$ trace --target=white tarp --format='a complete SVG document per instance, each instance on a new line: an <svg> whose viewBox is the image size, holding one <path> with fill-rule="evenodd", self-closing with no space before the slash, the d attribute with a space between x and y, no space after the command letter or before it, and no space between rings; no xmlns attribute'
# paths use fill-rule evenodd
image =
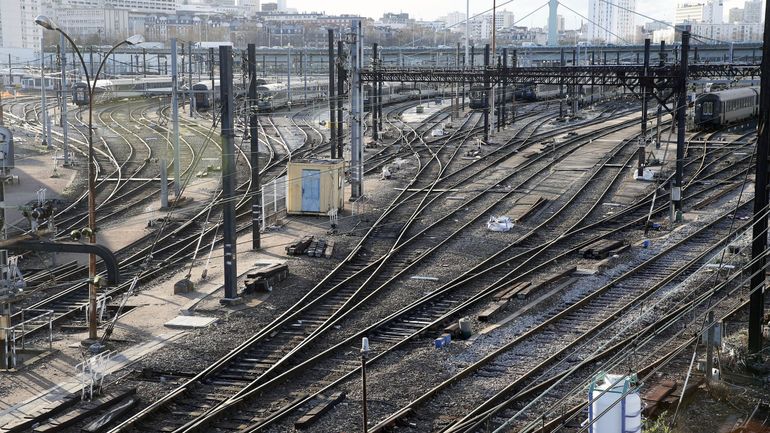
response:
<svg viewBox="0 0 770 433"><path fill-rule="evenodd" d="M513 226L513 222L511 221L510 217L506 216L501 216L499 217L493 216L489 218L487 225L488 230L492 231L501 232L506 232L510 230Z"/></svg>

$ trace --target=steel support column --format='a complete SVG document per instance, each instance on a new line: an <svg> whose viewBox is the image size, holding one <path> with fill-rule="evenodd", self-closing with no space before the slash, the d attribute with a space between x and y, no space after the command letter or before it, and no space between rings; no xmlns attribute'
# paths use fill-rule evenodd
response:
<svg viewBox="0 0 770 433"><path fill-rule="evenodd" d="M350 51L351 67L351 92L350 96L351 106L350 114L351 134L351 199L355 200L363 196L363 130L362 126L363 120L363 116L362 83L360 73L362 68L363 46L361 27L361 20L352 20L351 33L352 42Z"/></svg>
<svg viewBox="0 0 770 433"><path fill-rule="evenodd" d="M234 114L235 110L233 90L232 46L219 46L220 68L220 98L222 106L221 134L222 138L222 195L223 217L224 271L224 297L223 302L234 302L237 298L237 246L235 200L235 175L236 177L234 134Z"/></svg>
<svg viewBox="0 0 770 433"><path fill-rule="evenodd" d="M491 102L490 100L489 89L490 84L488 72L490 50L489 52L489 44L486 44L484 50L484 91L485 105L483 113L484 121L484 144L488 143L489 137L489 113Z"/></svg>
<svg viewBox="0 0 770 433"><path fill-rule="evenodd" d="M343 59L344 41L340 40L337 43L337 51L338 55L337 60L337 107L337 125L336 123L337 130L336 136L337 142L337 153L339 158L343 158L344 152L344 145L343 141L344 135L343 126L344 126L343 103L344 99L343 94L344 94L345 70L342 59ZM363 116L363 105L361 108Z"/></svg>
<svg viewBox="0 0 770 433"><path fill-rule="evenodd" d="M251 202L252 207L251 211L252 219L252 249L257 250L261 247L260 230L260 215L261 211L260 194L261 188L259 172L259 160L258 123L256 80L256 49L255 44L248 44L248 63L249 85L249 98L248 102L249 116L250 154L252 195Z"/></svg>
<svg viewBox="0 0 770 433"><path fill-rule="evenodd" d="M680 66L680 74L677 89L678 94L676 111L677 131L676 168L674 184L671 190L671 196L675 220L682 211L682 203L683 165L685 143L687 100L687 87L688 57L690 33L688 29L682 32L682 54Z"/></svg>
<svg viewBox="0 0 770 433"><path fill-rule="evenodd" d="M369 102L369 109L372 127L372 138L375 142L379 139L377 113L377 102L378 98L377 93L377 66L378 44L374 42L372 50L372 67L375 72L375 80L370 85L371 90L368 96Z"/></svg>
<svg viewBox="0 0 770 433"><path fill-rule="evenodd" d="M759 354L763 348L762 324L764 313L764 294L766 274L767 231L768 225L767 217L768 197L768 157L770 157L770 130L768 130L768 116L770 116L770 74L764 73L759 76L761 82L757 151L756 158L755 189L753 228L751 280L751 293L749 303L748 348L750 353ZM770 66L770 7L765 12L765 25L763 52L761 71L767 71Z"/></svg>
<svg viewBox="0 0 770 433"><path fill-rule="evenodd" d="M649 70L650 52L650 39L645 39L644 48L644 55L643 72L640 80L641 84L642 100L641 134L638 152L638 176L640 179L643 175L643 168L645 163L646 141L647 126L648 118L647 114L648 110L648 100L647 95L648 87L647 83Z"/></svg>
<svg viewBox="0 0 770 433"><path fill-rule="evenodd" d="M328 90L329 100L329 109L330 149L330 158L335 159L337 158L336 147L336 110L335 87L335 70L334 47L334 30L330 28L328 32L329 82Z"/></svg>

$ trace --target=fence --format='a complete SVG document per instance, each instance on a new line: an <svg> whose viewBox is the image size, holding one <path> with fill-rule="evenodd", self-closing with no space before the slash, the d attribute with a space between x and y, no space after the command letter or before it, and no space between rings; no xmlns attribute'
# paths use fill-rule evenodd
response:
<svg viewBox="0 0 770 433"><path fill-rule="evenodd" d="M281 176L263 185L261 189L261 199L262 207L261 211L262 225L261 229L265 230L268 225L273 225L277 223L280 218L286 215L286 201L288 185L286 176Z"/></svg>

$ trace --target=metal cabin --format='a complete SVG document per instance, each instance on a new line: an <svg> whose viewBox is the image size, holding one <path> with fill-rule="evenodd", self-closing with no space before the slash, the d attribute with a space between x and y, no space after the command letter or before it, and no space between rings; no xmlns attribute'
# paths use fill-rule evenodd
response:
<svg viewBox="0 0 770 433"><path fill-rule="evenodd" d="M292 214L326 215L332 209L342 210L344 206L344 159L301 159L288 163L287 174L287 213Z"/></svg>

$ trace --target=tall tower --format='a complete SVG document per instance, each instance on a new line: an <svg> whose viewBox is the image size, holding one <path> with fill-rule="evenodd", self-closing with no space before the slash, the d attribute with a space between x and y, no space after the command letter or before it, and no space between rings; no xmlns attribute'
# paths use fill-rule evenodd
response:
<svg viewBox="0 0 770 433"><path fill-rule="evenodd" d="M549 7L548 30L548 46L558 46L558 15L557 17L558 0L549 0Z"/></svg>

